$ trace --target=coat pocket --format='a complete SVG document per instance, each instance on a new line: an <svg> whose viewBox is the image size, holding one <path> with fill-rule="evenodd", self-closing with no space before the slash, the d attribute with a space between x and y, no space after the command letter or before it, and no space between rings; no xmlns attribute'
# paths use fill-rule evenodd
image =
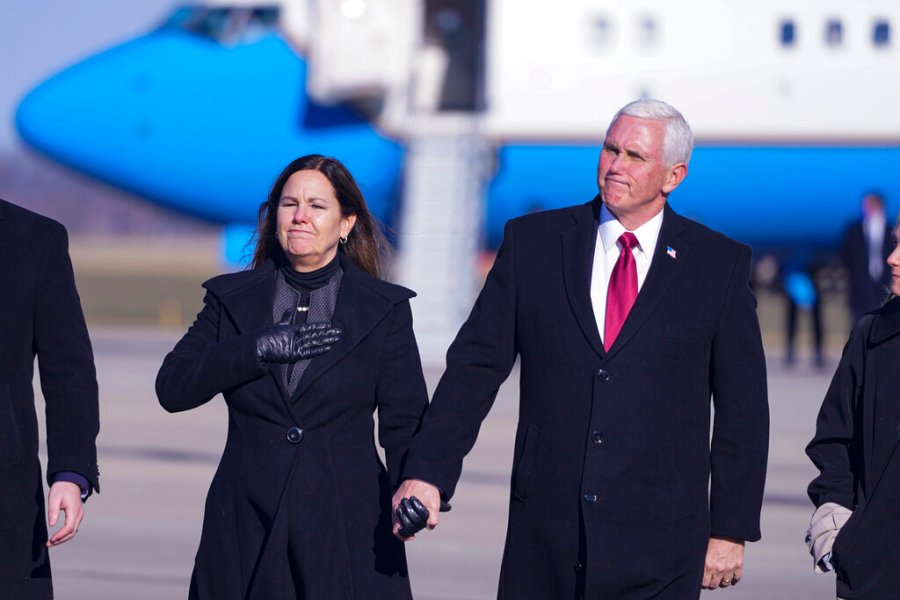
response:
<svg viewBox="0 0 900 600"><path fill-rule="evenodd" d="M513 494L516 499L521 500L525 500L527 496L528 488L538 449L540 437L540 432L535 426L529 426L524 431L524 438L521 445L521 449L516 459L516 465L513 477Z"/></svg>
<svg viewBox="0 0 900 600"><path fill-rule="evenodd" d="M5 466L18 462L21 457L22 446L18 423L9 390L8 384L0 384L0 465Z"/></svg>

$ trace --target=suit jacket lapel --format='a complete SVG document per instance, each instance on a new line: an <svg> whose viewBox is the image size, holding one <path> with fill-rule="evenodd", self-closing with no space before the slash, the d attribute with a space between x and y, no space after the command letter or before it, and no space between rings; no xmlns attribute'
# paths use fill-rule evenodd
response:
<svg viewBox="0 0 900 600"><path fill-rule="evenodd" d="M341 253L340 260L344 271L332 320L333 325L342 328L341 339L327 352L312 359L306 371L300 380L292 398L292 403L296 403L317 379L331 368L355 348L389 312L393 303L371 287L364 274Z"/></svg>
<svg viewBox="0 0 900 600"><path fill-rule="evenodd" d="M616 354L632 338L663 298L689 255L690 245L683 235L683 218L678 215L666 204L664 208L664 216L650 269L635 302L609 352L610 357ZM674 257L668 252L669 247L676 253Z"/></svg>
<svg viewBox="0 0 900 600"><path fill-rule="evenodd" d="M600 206L599 195L591 203L583 205L574 215L574 221L572 227L561 234L563 265L563 277L570 306L587 341L598 355L603 356L604 351L590 297L590 286L594 248L598 221L596 216Z"/></svg>

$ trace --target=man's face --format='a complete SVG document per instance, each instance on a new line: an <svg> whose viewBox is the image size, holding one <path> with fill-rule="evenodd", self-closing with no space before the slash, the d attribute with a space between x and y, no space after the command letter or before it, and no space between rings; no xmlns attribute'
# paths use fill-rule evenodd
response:
<svg viewBox="0 0 900 600"><path fill-rule="evenodd" d="M686 173L686 166L682 163L669 167L665 165L662 154L666 128L664 120L654 120L621 115L608 130L601 153L598 168L598 184L604 202L612 213L629 228L635 228L650 219L663 208L667 195L678 185Z"/></svg>

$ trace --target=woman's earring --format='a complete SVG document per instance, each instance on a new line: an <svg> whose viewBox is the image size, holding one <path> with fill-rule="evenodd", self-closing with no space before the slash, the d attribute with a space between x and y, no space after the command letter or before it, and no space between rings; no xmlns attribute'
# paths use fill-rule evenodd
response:
<svg viewBox="0 0 900 600"><path fill-rule="evenodd" d="M339 240L341 244L346 244L348 240L348 236L344 235L340 237Z"/></svg>

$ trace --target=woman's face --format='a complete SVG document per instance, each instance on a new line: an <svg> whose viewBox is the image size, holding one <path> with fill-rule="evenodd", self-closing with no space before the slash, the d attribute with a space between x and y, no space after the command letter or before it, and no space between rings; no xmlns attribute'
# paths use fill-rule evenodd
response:
<svg viewBox="0 0 900 600"><path fill-rule="evenodd" d="M892 253L888 256L887 263L891 269L892 279L891 278L890 288L893 295L900 296L900 226L899 224L895 231L895 247Z"/></svg>
<svg viewBox="0 0 900 600"><path fill-rule="evenodd" d="M313 271L326 265L335 257L340 238L349 235L356 221L356 215L344 216L332 185L323 174L315 170L302 170L292 174L285 184L278 204L276 225L278 241L295 270L302 272Z"/></svg>

